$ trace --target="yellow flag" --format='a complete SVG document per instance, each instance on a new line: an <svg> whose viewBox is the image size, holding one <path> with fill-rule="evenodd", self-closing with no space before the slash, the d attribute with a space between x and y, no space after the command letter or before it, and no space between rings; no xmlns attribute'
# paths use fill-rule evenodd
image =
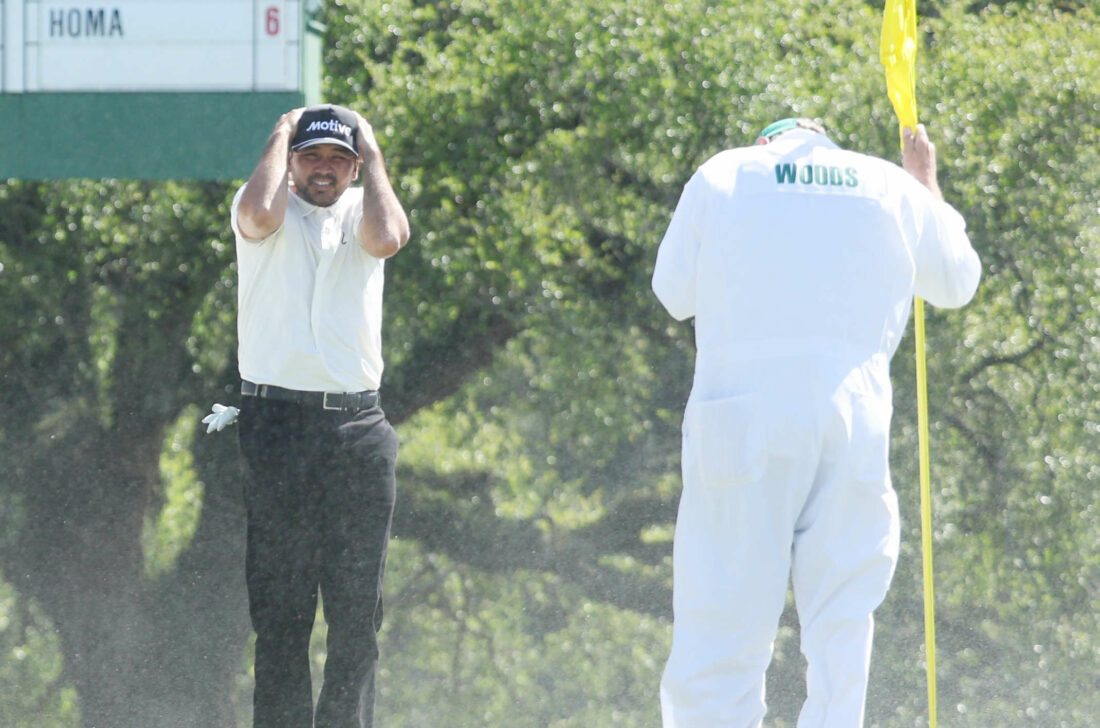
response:
<svg viewBox="0 0 1100 728"><path fill-rule="evenodd" d="M885 68L887 92L898 118L900 127L915 129L918 122L915 89L915 66L917 50L915 0L886 0L880 46L880 60Z"/></svg>

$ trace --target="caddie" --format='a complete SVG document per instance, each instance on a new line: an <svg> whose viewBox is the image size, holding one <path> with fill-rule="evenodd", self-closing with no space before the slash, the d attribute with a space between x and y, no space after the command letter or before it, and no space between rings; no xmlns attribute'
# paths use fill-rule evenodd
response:
<svg viewBox="0 0 1100 728"><path fill-rule="evenodd" d="M398 252L409 239L409 223L392 187L371 125L358 112L328 104L290 111L279 119L251 176L233 199L231 218L237 249L239 366L242 381L239 432L247 514L246 576L251 620L256 635L253 726L261 728L364 728L373 724L375 668L378 656L376 633L382 622L382 582L396 489L397 438L380 405L379 388L383 367L381 336L384 260ZM309 644L320 589L328 632L322 689L314 709L311 687ZM216 409L208 419L212 428L222 429L230 412ZM350 186L361 173L362 187Z"/></svg>
<svg viewBox="0 0 1100 728"><path fill-rule="evenodd" d="M661 682L660 697L664 728L748 728L761 726L765 711L764 679L790 580L793 586L807 666L807 696L797 725L801 728L857 728L862 725L873 634L873 612L884 599L893 576L899 549L899 512L887 465L892 399L889 364L906 327L914 294L939 307L961 307L975 295L981 269L959 213L944 201L937 182L935 149L923 126L906 131L902 166L838 147L814 120L791 118L767 126L752 146L723 151L705 162L687 182L658 251L651 285L662 305L678 320L693 318L697 348L693 385L682 423L682 491L674 538L673 643Z"/></svg>

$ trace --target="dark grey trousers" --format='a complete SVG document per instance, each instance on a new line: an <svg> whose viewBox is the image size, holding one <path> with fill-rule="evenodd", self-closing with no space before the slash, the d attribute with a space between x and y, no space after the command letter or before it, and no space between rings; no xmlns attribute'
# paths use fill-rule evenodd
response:
<svg viewBox="0 0 1100 728"><path fill-rule="evenodd" d="M239 419L239 438L247 514L246 576L252 625L256 635L253 727L257 728L368 728L373 725L375 671L378 657L376 635L383 619L382 582L395 498L395 467L398 439L379 406L357 412L330 411L289 402L243 397ZM322 690L314 711L311 688L309 644L320 589L328 632Z"/></svg>

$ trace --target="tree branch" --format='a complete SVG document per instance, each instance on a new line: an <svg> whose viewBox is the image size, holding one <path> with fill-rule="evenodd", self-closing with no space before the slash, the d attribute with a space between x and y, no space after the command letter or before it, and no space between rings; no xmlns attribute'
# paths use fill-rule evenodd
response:
<svg viewBox="0 0 1100 728"><path fill-rule="evenodd" d="M490 494L492 475L482 472L443 476L418 472L400 474L399 483L414 482L418 486L400 490L394 525L394 536L417 541L427 550L446 554L449 558L485 572L510 575L519 570L542 571L560 576L583 589L592 599L639 612L667 617L671 606L671 590L663 580L630 573L592 560L592 554L627 554L644 563L656 563L671 553L670 546L644 544L639 537L644 526L664 521L674 505L642 498L614 509L595 526L551 538L532 521L507 520L498 517Z"/></svg>
<svg viewBox="0 0 1100 728"><path fill-rule="evenodd" d="M471 308L463 311L442 335L419 341L414 346L412 354L386 384L383 403L389 421L395 426L408 419L420 409L448 397L458 390L470 375L489 365L498 349L519 332L520 328L510 316L497 309Z"/></svg>

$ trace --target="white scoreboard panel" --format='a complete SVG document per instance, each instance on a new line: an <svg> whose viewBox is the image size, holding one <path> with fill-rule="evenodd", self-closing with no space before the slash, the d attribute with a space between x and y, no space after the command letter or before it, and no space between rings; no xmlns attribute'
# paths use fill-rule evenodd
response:
<svg viewBox="0 0 1100 728"><path fill-rule="evenodd" d="M259 92L300 90L302 0L118 0L106 3L47 0L0 0L0 93L145 92Z"/></svg>

